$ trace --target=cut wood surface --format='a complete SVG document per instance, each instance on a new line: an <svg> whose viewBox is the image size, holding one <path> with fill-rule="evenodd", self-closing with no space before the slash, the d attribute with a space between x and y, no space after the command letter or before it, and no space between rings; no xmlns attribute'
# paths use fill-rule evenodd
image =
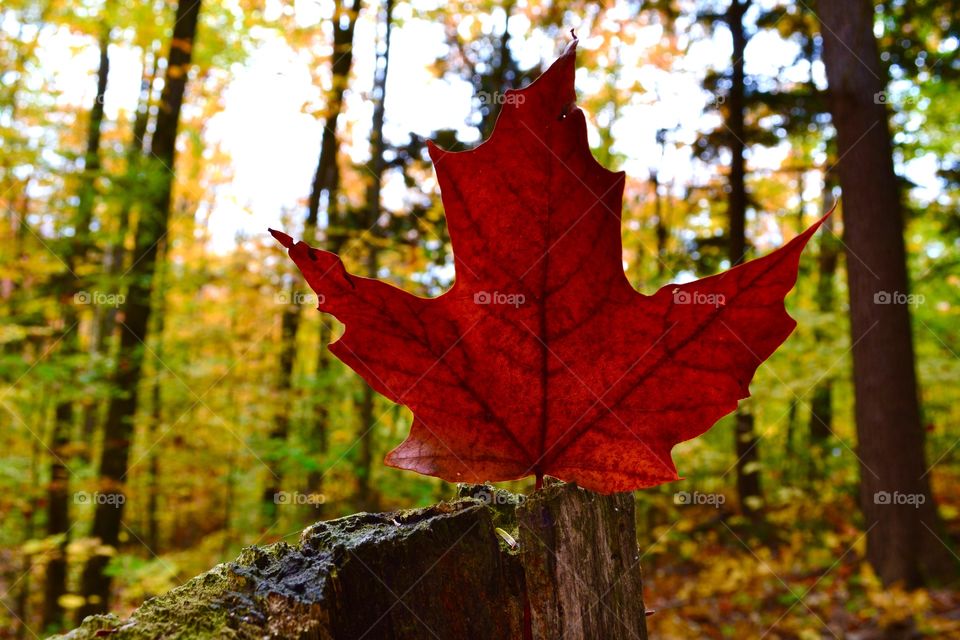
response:
<svg viewBox="0 0 960 640"><path fill-rule="evenodd" d="M424 508L383 513L363 513L316 524L303 531L299 543L246 548L235 561L222 564L166 594L147 601L125 621L114 615L93 616L63 638L183 638L426 639L647 639L632 495L601 496L569 484L553 483L526 498L484 485L461 485L458 499Z"/></svg>

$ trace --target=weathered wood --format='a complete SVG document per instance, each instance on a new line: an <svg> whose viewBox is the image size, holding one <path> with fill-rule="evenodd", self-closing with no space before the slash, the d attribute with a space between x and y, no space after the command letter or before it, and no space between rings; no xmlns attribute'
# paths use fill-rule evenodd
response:
<svg viewBox="0 0 960 640"><path fill-rule="evenodd" d="M525 579L530 606L533 638L633 640L646 638L645 615L635 523L633 498L631 494L605 496L566 485L554 485L537 492L517 509Z"/></svg>
<svg viewBox="0 0 960 640"><path fill-rule="evenodd" d="M168 593L148 601L126 621L112 615L91 617L64 638L79 639L109 637L117 640L166 637L260 639L264 638L421 640L430 638L536 640L605 638L647 640L632 496L603 496L556 482L526 498L481 485L461 486L459 500L421 509L375 514L364 513L314 525L304 531L296 547L283 543L245 549L235 562L222 564Z"/></svg>

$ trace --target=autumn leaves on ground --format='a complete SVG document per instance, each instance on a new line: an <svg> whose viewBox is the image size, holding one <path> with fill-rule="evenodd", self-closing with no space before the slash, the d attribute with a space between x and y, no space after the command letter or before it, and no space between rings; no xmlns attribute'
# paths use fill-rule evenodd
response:
<svg viewBox="0 0 960 640"><path fill-rule="evenodd" d="M388 465L455 480L526 478L507 485L524 492L545 472L603 491L634 489L651 638L960 637L956 453L957 309L957 136L952 113L960 64L953 3L794 2L490 3L222 3L8 2L0 10L0 197L1 413L4 417L0 507L0 637L42 637L99 610L124 612L251 545L295 538L306 523L356 512L417 506L452 497L453 485ZM523 91L568 46L572 27L580 38L576 77L570 52L563 82ZM280 228L329 253L290 250L312 291L263 229ZM793 326L778 311L799 256L799 276L785 304L798 329L762 364ZM841 203L801 253L803 235L842 195ZM497 139L475 155L453 155L490 137L501 110ZM787 254L786 272L745 278Z"/></svg>

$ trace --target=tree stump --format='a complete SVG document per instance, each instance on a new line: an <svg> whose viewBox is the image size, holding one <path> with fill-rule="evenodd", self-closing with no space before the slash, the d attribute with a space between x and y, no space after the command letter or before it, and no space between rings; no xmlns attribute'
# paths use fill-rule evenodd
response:
<svg viewBox="0 0 960 640"><path fill-rule="evenodd" d="M399 640L447 639L586 640L643 640L647 639L632 495L602 496L565 483L552 483L527 498L482 485L460 485L458 499L421 509L372 514L363 513L316 524L304 530L296 547L285 543L245 549L234 562L224 563L164 595L148 600L125 621L114 615L91 616L63 638L78 639L108 637L116 640L163 637L259 639L268 638Z"/></svg>

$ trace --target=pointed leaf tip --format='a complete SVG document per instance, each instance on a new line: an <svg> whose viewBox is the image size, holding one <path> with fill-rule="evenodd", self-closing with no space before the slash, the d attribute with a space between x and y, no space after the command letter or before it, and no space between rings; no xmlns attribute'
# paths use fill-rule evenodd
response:
<svg viewBox="0 0 960 640"><path fill-rule="evenodd" d="M292 248L295 243L293 239L288 235L280 231L272 229L268 229L272 236L282 245L286 248Z"/></svg>

